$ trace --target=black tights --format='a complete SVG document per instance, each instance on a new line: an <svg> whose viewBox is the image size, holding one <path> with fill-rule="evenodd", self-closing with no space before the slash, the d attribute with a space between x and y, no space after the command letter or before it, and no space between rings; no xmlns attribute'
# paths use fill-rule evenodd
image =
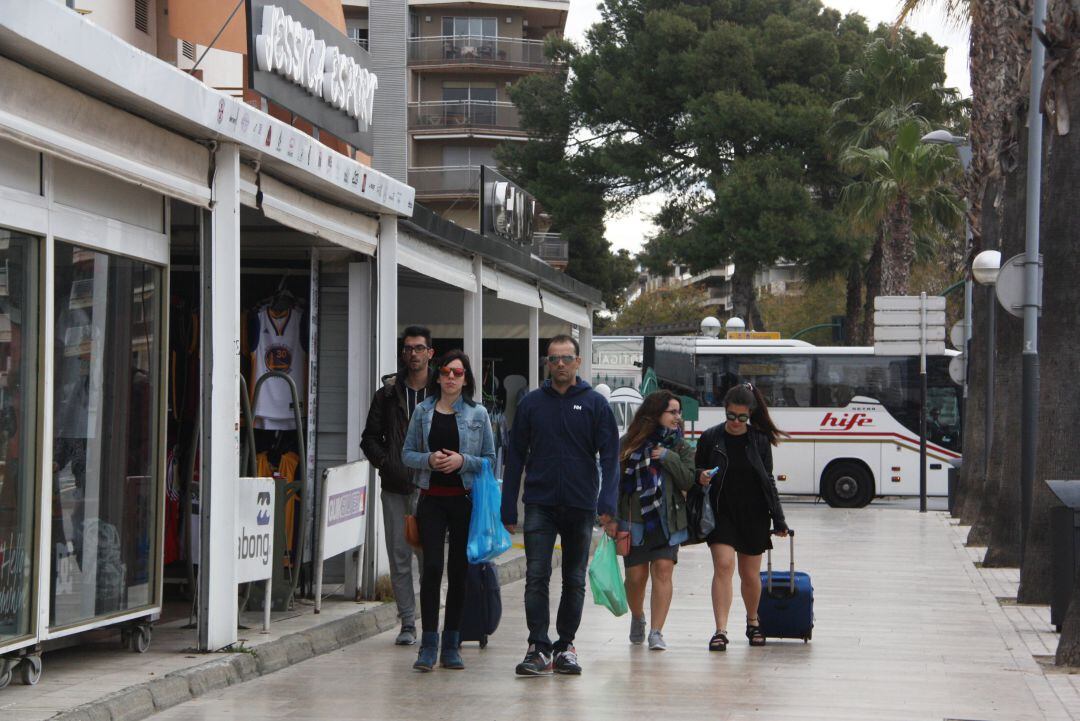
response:
<svg viewBox="0 0 1080 721"><path fill-rule="evenodd" d="M425 496L420 500L417 516L423 552L423 565L421 577L420 594L422 627L424 632L437 632L439 628L439 604L444 562L444 544L449 531L449 545L447 566L448 586L446 602L444 630L457 631L460 627L465 591L467 560L466 549L471 512L471 500L465 496Z"/></svg>

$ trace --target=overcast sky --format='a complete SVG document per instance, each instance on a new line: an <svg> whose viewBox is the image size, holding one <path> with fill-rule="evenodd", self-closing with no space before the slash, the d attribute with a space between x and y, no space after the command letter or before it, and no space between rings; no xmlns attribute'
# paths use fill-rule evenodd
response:
<svg viewBox="0 0 1080 721"><path fill-rule="evenodd" d="M971 95L967 63L968 34L966 27L958 27L946 20L937 8L930 8L913 17L909 24L915 31L927 33L939 44L947 48L946 67L949 84L960 89L964 96ZM658 197L650 197L640 201L632 212L607 218L606 236L616 249L625 248L634 253L640 249L646 237L653 232L653 226L646 218L657 210L661 201ZM895 0L824 0L824 4L845 13L856 12L864 16L872 28L880 22L892 22L896 16L899 3ZM583 41L585 30L600 19L597 0L571 0L565 35L579 42Z"/></svg>

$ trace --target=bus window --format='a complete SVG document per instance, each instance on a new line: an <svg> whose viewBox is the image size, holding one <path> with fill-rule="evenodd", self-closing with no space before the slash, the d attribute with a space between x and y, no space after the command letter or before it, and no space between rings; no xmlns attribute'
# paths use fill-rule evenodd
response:
<svg viewBox="0 0 1080 721"><path fill-rule="evenodd" d="M948 363L950 358L928 358L928 402L927 406L928 420L928 436L930 441L960 453L962 437L961 400L962 388L953 382L948 372Z"/></svg>
<svg viewBox="0 0 1080 721"><path fill-rule="evenodd" d="M902 408L907 400L906 386L910 383L908 376L910 372L908 359L876 356L819 356L817 360L815 406L841 408L849 404L853 397L862 396L877 400L892 412L894 408Z"/></svg>
<svg viewBox="0 0 1080 721"><path fill-rule="evenodd" d="M730 373L738 379L734 382L750 382L758 387L771 407L811 407L813 392L812 378L813 359L807 356L783 355L761 356L739 356L728 356Z"/></svg>

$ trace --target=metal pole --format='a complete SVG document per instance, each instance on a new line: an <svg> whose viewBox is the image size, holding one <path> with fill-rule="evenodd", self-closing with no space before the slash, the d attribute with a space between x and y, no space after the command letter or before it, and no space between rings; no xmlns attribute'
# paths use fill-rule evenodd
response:
<svg viewBox="0 0 1080 721"><path fill-rule="evenodd" d="M987 318L986 329L986 347L987 361L985 391L984 427L984 476L989 474L989 466L993 441L993 428L995 416L995 366L996 344L996 309L997 301L994 287L989 285L986 289Z"/></svg>
<svg viewBox="0 0 1080 721"><path fill-rule="evenodd" d="M1024 280L1022 375L1021 474L1020 563L1023 567L1032 500L1036 462L1036 450L1038 435L1038 403L1040 376L1037 337L1041 295L1039 266L1041 186L1041 172L1043 121L1040 104L1044 73L1045 49L1039 36L1044 27L1047 5L1046 0L1034 0L1032 21L1032 35L1031 78L1028 119L1028 146Z"/></svg>
<svg viewBox="0 0 1080 721"><path fill-rule="evenodd" d="M327 476L324 470L320 487L318 506L316 510L316 524L314 564L314 614L321 614L321 604L324 568L324 549L326 526L326 515L328 504Z"/></svg>
<svg viewBox="0 0 1080 721"><path fill-rule="evenodd" d="M920 297L920 463L919 472L920 494L920 512L924 514L927 510L927 447L926 440L927 432L926 411L928 390L927 389L926 336L926 292L921 292Z"/></svg>

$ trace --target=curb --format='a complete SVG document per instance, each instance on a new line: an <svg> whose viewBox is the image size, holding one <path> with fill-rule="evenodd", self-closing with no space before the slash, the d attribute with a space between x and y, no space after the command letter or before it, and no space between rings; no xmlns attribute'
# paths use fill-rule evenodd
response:
<svg viewBox="0 0 1080 721"><path fill-rule="evenodd" d="M129 687L57 714L49 721L140 721L156 713L207 694L275 672L301 662L353 644L397 627L397 614L394 602L387 603L262 644L246 652L236 652L193 667L172 672L161 678ZM523 579L526 571L526 558L521 556L497 565L500 587ZM552 561L553 568L561 565L561 550L555 550Z"/></svg>

